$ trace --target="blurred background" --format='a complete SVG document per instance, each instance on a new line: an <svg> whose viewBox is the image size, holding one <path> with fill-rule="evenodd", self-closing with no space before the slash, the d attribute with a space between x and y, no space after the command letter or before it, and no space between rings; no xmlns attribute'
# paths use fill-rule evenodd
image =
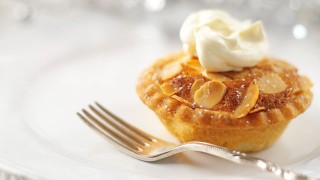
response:
<svg viewBox="0 0 320 180"><path fill-rule="evenodd" d="M132 45L133 41L154 46L155 53L158 57L165 52L179 50L181 46L179 38L179 29L184 19L192 12L201 9L207 8L222 9L230 13L240 20L248 19L257 20L262 20L264 24L271 43L271 53L279 55L278 46L272 46L277 43L282 48L281 42L287 41L300 42L312 39L313 42L320 42L320 0L270 0L266 1L260 0L195 0L191 1L183 0L1 0L0 5L0 63L21 59L25 59L27 54L33 56L31 53L51 55L59 54L57 49L68 51L67 47L83 45L108 49L111 45L115 46Z"/></svg>
<svg viewBox="0 0 320 180"><path fill-rule="evenodd" d="M266 1L260 0L195 0L191 1L183 0L1 0L0 5L0 64L17 59L25 59L27 54L33 56L31 53L51 55L56 55L58 49L68 51L67 47L82 45L105 48L127 45L132 45L133 41L154 47L156 58L166 52L179 50L181 46L179 38L179 29L184 19L192 12L201 9L207 8L222 9L230 13L235 17L241 20L249 19L256 20L262 20L264 24L271 43L271 53L279 55L278 46L272 46L277 43L282 48L281 42L287 41L300 42L312 39L313 42L320 42L320 0L270 0Z"/></svg>
<svg viewBox="0 0 320 180"><path fill-rule="evenodd" d="M85 12L93 12L108 16L115 16L136 23L150 23L161 28L169 36L176 35L183 19L191 12L198 9L209 8L221 8L231 13L240 19L250 18L263 20L267 24L284 27L291 29L291 34L297 39L304 39L308 34L308 29L313 26L320 25L320 0L270 0L266 1L260 0L195 0L191 1L183 0L4 0L0 2L0 14L1 30L6 29L6 26L19 25L32 25L40 21L48 16L59 18L73 15L75 16Z"/></svg>

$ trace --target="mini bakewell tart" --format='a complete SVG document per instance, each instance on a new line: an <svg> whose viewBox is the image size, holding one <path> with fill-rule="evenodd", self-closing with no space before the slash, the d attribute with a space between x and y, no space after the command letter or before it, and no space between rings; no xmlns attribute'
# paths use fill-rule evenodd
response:
<svg viewBox="0 0 320 180"><path fill-rule="evenodd" d="M306 77L298 75L296 68L284 61L269 57L265 58L256 65L249 68L245 68L241 71L214 72L209 72L202 68L198 59L184 52L180 52L159 60L143 72L140 77L137 86L137 92L141 100L152 110L156 113L168 130L182 142L195 141L200 141L212 143L217 145L244 152L253 152L261 150L273 144L280 136L291 120L306 110L309 106L313 96L310 90L312 84L310 80Z"/></svg>

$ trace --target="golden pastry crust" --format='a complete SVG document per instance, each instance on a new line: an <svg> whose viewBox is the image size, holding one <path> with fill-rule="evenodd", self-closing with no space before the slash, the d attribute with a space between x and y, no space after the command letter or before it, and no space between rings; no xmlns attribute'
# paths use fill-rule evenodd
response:
<svg viewBox="0 0 320 180"><path fill-rule="evenodd" d="M223 146L228 148L245 152L252 152L261 150L273 144L280 136L290 121L292 119L306 110L309 106L313 96L310 90L312 84L308 78L297 75L297 69L288 63L272 58L265 59L255 67L247 68L240 72L215 73L209 77L199 65L196 59L181 52L159 60L145 71L140 76L137 86L137 92L141 100L151 109L156 113L168 130L183 142L194 141L203 141ZM223 99L214 97L210 93L204 94L207 91L200 92L201 87L209 86L204 83L213 81L218 81L223 83L226 88L226 92L222 92L224 89L220 83L212 83L212 89L219 91L219 96L223 95ZM207 98L212 98L219 103L214 104L206 103ZM198 98L200 104L194 103ZM177 71L173 66L179 66ZM266 85L271 82L271 88ZM205 101L205 106L200 105ZM191 90L192 87L199 90ZM237 111L241 112L237 116ZM162 71L166 71L165 75Z"/></svg>

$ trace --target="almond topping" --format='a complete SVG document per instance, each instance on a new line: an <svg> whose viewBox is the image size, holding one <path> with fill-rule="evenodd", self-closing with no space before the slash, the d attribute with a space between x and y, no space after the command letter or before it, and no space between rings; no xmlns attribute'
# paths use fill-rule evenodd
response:
<svg viewBox="0 0 320 180"><path fill-rule="evenodd" d="M200 89L200 87L206 82L204 80L200 79L199 79L195 81L194 82L191 87L190 89L190 93L191 97L194 97L195 92L199 89Z"/></svg>
<svg viewBox="0 0 320 180"><path fill-rule="evenodd" d="M259 94L259 88L255 81L252 81L247 90L246 94L243 99L239 106L235 109L234 114L235 117L237 118L241 118L247 115L254 106L258 98Z"/></svg>
<svg viewBox="0 0 320 180"><path fill-rule="evenodd" d="M191 60L195 60L191 58L193 58L193 57L189 55L186 55L177 60L178 61L181 63L184 63Z"/></svg>
<svg viewBox="0 0 320 180"><path fill-rule="evenodd" d="M304 76L299 76L298 79L298 83L296 86L295 84L293 88L291 88L291 91L289 91L288 95L292 94L296 94L301 92L302 91L306 91L310 89L313 85L309 78L308 78Z"/></svg>
<svg viewBox="0 0 320 180"><path fill-rule="evenodd" d="M160 76L163 81L166 80L170 79L174 77L179 74L182 70L182 67L180 61L176 61L165 65L160 73Z"/></svg>
<svg viewBox="0 0 320 180"><path fill-rule="evenodd" d="M200 60L192 59L183 63L185 64L185 65L191 68L200 72L204 70L199 61Z"/></svg>
<svg viewBox="0 0 320 180"><path fill-rule="evenodd" d="M202 85L201 88L196 91L194 95L194 102L201 107L208 108L210 108L219 103L223 98L225 94L227 89L225 85L222 82L218 81L209 81Z"/></svg>
<svg viewBox="0 0 320 180"><path fill-rule="evenodd" d="M245 78L252 73L250 71L248 68L244 68L243 70L238 72L239 71L232 71L222 72L223 75L224 73L224 75L233 79L241 79Z"/></svg>
<svg viewBox="0 0 320 180"><path fill-rule="evenodd" d="M166 82L164 83L160 86L160 87L162 91L165 95L170 96L180 91L181 90L177 87L172 86L170 83Z"/></svg>
<svg viewBox="0 0 320 180"><path fill-rule="evenodd" d="M257 81L257 85L258 85L261 92L267 94L280 93L278 92L284 91L287 87L286 83L283 81L281 77L280 77L276 74L268 74L263 76Z"/></svg>
<svg viewBox="0 0 320 180"><path fill-rule="evenodd" d="M202 71L202 75L212 80L221 81L231 80L232 79L224 75L219 73L215 73L206 71Z"/></svg>
<svg viewBox="0 0 320 180"><path fill-rule="evenodd" d="M302 90L305 90L303 91L310 89L313 85L311 81L309 80L310 79L304 76L300 76L298 79L298 81Z"/></svg>
<svg viewBox="0 0 320 180"><path fill-rule="evenodd" d="M181 97L177 96L178 95L175 95L171 96L171 97L177 100L190 106L192 106L192 104L186 100Z"/></svg>
<svg viewBox="0 0 320 180"><path fill-rule="evenodd" d="M255 113L260 111L265 110L265 107L261 106L260 107L253 109L248 113L250 114Z"/></svg>

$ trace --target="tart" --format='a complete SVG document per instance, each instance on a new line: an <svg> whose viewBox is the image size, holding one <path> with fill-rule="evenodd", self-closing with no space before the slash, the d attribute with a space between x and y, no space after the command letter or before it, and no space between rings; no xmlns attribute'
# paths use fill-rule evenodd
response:
<svg viewBox="0 0 320 180"><path fill-rule="evenodd" d="M150 109L154 111L168 130L182 142L197 141L207 142L235 150L246 152L253 152L261 150L270 146L279 138L291 120L306 110L309 106L313 96L310 90L312 83L308 78L298 74L297 68L286 62L272 57L266 57L253 67L245 67L240 71L210 72L203 68L200 63L198 57L193 56L185 52L179 52L158 60L141 74L136 89L140 98Z"/></svg>

